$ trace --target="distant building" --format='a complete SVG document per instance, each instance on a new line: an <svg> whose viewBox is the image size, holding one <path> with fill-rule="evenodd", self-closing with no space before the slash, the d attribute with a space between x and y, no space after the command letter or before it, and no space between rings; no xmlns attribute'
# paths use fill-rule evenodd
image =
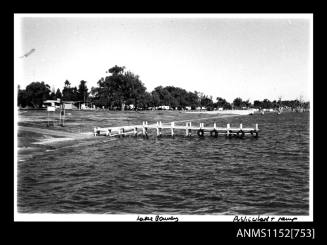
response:
<svg viewBox="0 0 327 245"><path fill-rule="evenodd" d="M170 106L159 106L159 109L165 110L169 110L170 108Z"/></svg>
<svg viewBox="0 0 327 245"><path fill-rule="evenodd" d="M47 107L52 106L50 107L60 108L61 101L59 100L61 99L56 99L58 100L45 100L43 103L43 107Z"/></svg>
<svg viewBox="0 0 327 245"><path fill-rule="evenodd" d="M186 106L185 109L187 110L191 110L191 106Z"/></svg>
<svg viewBox="0 0 327 245"><path fill-rule="evenodd" d="M77 101L63 101L64 109L69 110L75 109L79 109L78 104L80 103Z"/></svg>
<svg viewBox="0 0 327 245"><path fill-rule="evenodd" d="M91 102L84 102L86 103L81 103L80 105L80 109L83 110L95 110L95 105Z"/></svg>

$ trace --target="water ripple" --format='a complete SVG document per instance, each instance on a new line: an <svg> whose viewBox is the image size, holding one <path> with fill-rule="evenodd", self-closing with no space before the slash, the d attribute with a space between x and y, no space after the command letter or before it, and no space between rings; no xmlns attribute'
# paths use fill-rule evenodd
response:
<svg viewBox="0 0 327 245"><path fill-rule="evenodd" d="M189 138L182 135L158 138L152 136L148 139L127 137L117 140L85 141L74 147L46 151L43 155L34 156L19 163L18 180L18 206L20 212L87 213L151 213L190 214L274 214L308 215L309 197L309 117L307 113L285 113L280 115L271 114L229 118L230 125L253 125L258 122L262 131L258 139L251 138L239 139L234 138L230 139L220 136L216 138L206 137L202 140L196 136ZM221 119L218 124L225 124L228 119ZM215 122L209 120L207 124Z"/></svg>

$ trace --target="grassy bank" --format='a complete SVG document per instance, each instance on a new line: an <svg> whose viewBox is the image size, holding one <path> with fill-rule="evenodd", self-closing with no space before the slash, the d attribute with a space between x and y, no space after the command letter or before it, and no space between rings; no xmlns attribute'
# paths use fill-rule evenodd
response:
<svg viewBox="0 0 327 245"><path fill-rule="evenodd" d="M59 112L50 113L50 127L47 127L48 121L46 111L24 111L23 113L19 111L18 118L18 126L33 127L69 132L74 133L92 132L95 126L102 127L111 127L123 125L135 125L142 124L143 121L147 121L150 124L159 121L166 123L173 122L173 121L182 123L188 121L196 124L199 120L209 118L222 118L236 115L228 114L211 114L211 115L200 113L185 113L178 111L138 111L140 112L130 111L121 112L119 111L67 111L65 120L64 127L59 126Z"/></svg>

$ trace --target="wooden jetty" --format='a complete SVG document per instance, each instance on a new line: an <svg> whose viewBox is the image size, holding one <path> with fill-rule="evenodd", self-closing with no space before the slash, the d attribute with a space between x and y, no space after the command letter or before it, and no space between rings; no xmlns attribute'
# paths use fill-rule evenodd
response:
<svg viewBox="0 0 327 245"><path fill-rule="evenodd" d="M150 129L155 129L158 137L163 135L163 129L169 130L171 136L174 136L177 130L180 131L184 131L186 136L191 136L194 130L199 137L204 137L205 134L208 134L213 137L217 137L220 135L224 135L228 137L236 136L237 137L242 138L246 135L250 135L256 138L258 137L259 128L257 123L254 128L245 127L241 124L237 127L232 127L228 124L224 127L218 127L215 122L212 126L205 126L204 123L200 123L198 127L191 124L191 122L187 122L186 125L175 125L175 122L168 123L164 124L162 122L158 122L154 124L148 124L148 122L143 122L142 125L134 125L114 127L103 128L97 127L94 128L94 136L98 136L102 135L109 136L121 136L132 135L137 136L141 134L142 135L147 137Z"/></svg>

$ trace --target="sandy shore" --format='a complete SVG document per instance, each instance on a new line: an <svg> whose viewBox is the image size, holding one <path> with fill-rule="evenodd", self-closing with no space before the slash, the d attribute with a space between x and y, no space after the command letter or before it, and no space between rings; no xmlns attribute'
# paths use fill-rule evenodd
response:
<svg viewBox="0 0 327 245"><path fill-rule="evenodd" d="M32 132L36 133L40 133L47 136L46 138L42 138L38 140L38 142L31 143L34 144L50 144L55 143L72 140L82 139L89 138L93 136L93 132L79 133L72 133L54 130L37 128L33 127L27 127L19 126L17 130L24 131ZM54 136L56 137L51 137Z"/></svg>

